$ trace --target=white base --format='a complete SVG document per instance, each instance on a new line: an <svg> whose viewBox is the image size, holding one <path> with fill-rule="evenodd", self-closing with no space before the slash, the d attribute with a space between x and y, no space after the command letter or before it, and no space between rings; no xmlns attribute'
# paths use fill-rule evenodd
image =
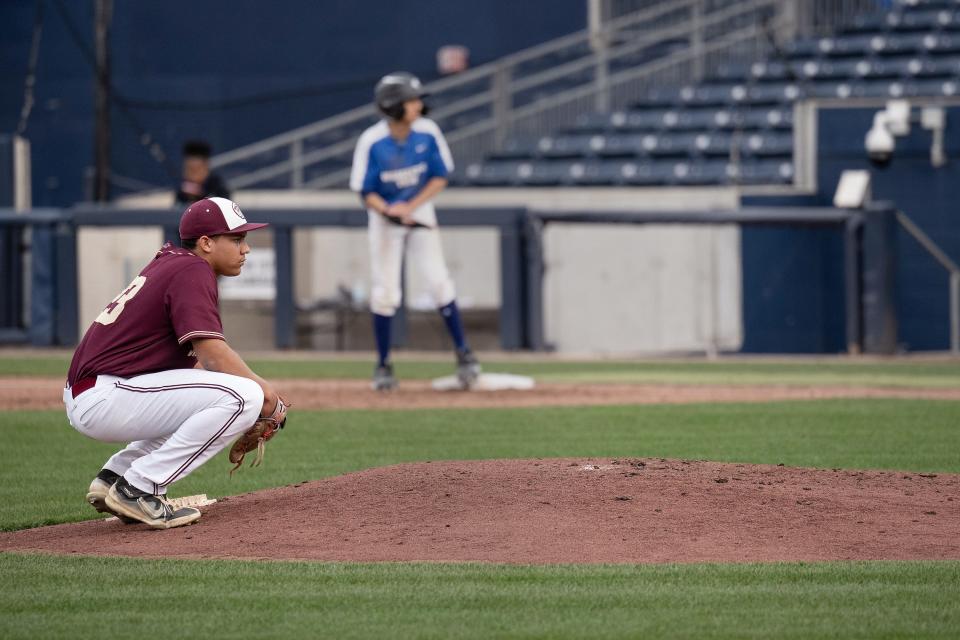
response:
<svg viewBox="0 0 960 640"><path fill-rule="evenodd" d="M524 376L501 373L481 373L469 390L474 391L526 390L534 389L535 384L533 378ZM466 390L456 375L451 375L432 380L432 388L437 391L461 391Z"/></svg>

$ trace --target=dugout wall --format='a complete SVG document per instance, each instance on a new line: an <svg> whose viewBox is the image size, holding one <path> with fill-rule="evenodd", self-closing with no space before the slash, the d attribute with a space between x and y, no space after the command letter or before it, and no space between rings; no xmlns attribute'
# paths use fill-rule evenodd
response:
<svg viewBox="0 0 960 640"><path fill-rule="evenodd" d="M728 211L619 213L568 212L556 213L509 209L449 211L444 220L447 227L491 226L500 230L501 300L499 311L501 346L506 349L546 349L550 346L544 332L544 227L561 224L620 225L719 225L835 227L843 238L844 307L836 312L843 315L847 351L889 352L896 343L896 314L893 302L895 258L891 245L894 210L890 205L876 205L866 212L821 208L757 208ZM35 211L21 216L9 211L0 213L0 224L32 227L35 240L30 254L34 270L30 339L34 344L75 344L80 334L78 306L77 230L88 226L111 227L156 227L160 220L165 237L175 237L177 216L170 211L126 211L80 208L67 211ZM276 285L274 323L275 347L288 349L292 344L296 312L293 227L314 226L349 228L366 224L354 211L260 211L251 214L274 225ZM570 313L603 313L602 309L571 306ZM601 247L595 259L605 260ZM717 342L712 350L724 350Z"/></svg>

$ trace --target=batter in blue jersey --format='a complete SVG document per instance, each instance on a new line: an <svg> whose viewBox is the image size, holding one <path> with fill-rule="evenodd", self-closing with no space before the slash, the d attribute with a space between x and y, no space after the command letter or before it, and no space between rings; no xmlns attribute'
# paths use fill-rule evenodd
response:
<svg viewBox="0 0 960 640"><path fill-rule="evenodd" d="M453 160L443 135L436 123L426 118L421 82L410 73L396 72L383 77L375 88L375 102L386 118L369 128L360 136L355 150L350 183L351 189L359 193L367 210L372 279L371 306L378 359L373 378L373 389L392 390L398 385L389 357L392 319L401 301L401 271L405 250L412 266L426 283L453 341L457 358L457 374L463 386L468 389L477 379L481 368L467 345L455 297L455 291L442 253L433 198L446 187L448 174L453 170Z"/></svg>

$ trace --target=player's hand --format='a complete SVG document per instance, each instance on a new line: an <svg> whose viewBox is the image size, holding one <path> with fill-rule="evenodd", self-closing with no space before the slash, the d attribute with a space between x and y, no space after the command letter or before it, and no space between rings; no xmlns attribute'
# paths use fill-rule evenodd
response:
<svg viewBox="0 0 960 640"><path fill-rule="evenodd" d="M264 391L264 401L261 410L260 418L268 418L275 410L280 401L280 396L269 384L261 383L261 386Z"/></svg>
<svg viewBox="0 0 960 640"><path fill-rule="evenodd" d="M398 219L405 224L411 224L413 221L413 210L409 203L405 202L398 202L389 206L387 210L387 215Z"/></svg>

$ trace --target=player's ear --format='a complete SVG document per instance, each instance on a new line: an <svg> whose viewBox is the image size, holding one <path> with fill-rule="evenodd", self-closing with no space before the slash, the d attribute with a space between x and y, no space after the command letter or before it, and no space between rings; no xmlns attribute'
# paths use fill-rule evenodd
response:
<svg viewBox="0 0 960 640"><path fill-rule="evenodd" d="M202 251L206 253L210 253L213 251L214 239L208 236L201 236L197 241L197 247Z"/></svg>

